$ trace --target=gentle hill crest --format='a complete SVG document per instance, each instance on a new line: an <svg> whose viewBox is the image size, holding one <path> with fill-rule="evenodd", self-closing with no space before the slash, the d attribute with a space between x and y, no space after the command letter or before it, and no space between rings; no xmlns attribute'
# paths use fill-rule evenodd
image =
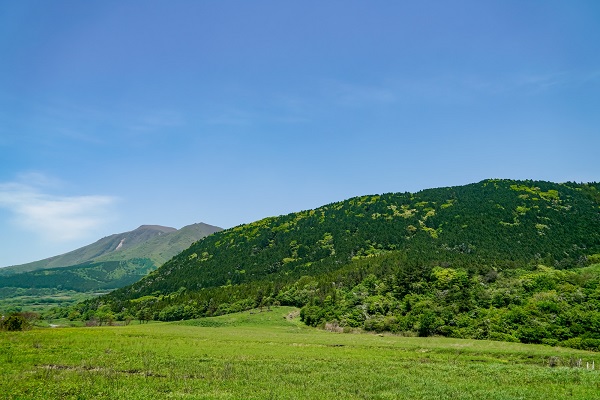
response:
<svg viewBox="0 0 600 400"><path fill-rule="evenodd" d="M424 190L417 193L394 193L356 197L311 210L265 219L223 231L191 246L148 277L121 292L131 298L159 291L166 293L177 291L181 287L193 290L265 279L275 279L314 274L334 270L354 259L373 256L392 251L401 251L423 260L452 263L473 263L474 258L484 265L527 263L546 258L548 262L569 265L575 264L579 258L600 247L600 217L598 185L558 184L540 181L517 181L496 179L468 185ZM469 261L463 261L467 254Z"/></svg>

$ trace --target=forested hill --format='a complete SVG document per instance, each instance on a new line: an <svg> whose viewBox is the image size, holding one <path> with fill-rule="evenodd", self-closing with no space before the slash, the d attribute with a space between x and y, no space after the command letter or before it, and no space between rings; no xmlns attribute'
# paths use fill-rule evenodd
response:
<svg viewBox="0 0 600 400"><path fill-rule="evenodd" d="M223 231L193 245L142 280L113 294L114 298L130 299L154 293L168 294L183 288L190 291L260 280L276 281L332 271L357 259L399 250L422 263L460 266L474 272L494 267L510 268L539 263L560 268L575 267L585 256L600 251L600 193L598 184L555 183L535 181L487 180L464 186L424 190L417 193L395 193L358 197L310 210L262 220Z"/></svg>
<svg viewBox="0 0 600 400"><path fill-rule="evenodd" d="M102 321L137 318L168 321L216 315L279 304L302 307L301 318L306 324L338 330L361 329L427 336L432 335L552 344L600 351L600 185L530 181L487 180L466 186L425 190L414 194L400 193L357 197L311 210L262 220L216 233L195 244L137 283L67 309L58 310L56 316Z"/></svg>

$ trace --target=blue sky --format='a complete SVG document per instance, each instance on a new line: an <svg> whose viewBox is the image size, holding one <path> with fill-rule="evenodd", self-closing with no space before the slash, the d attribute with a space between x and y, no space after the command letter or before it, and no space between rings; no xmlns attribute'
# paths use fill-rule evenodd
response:
<svg viewBox="0 0 600 400"><path fill-rule="evenodd" d="M357 195L421 190L426 188L467 184L489 178L538 179L556 181L600 181L600 1L313 1L293 2L271 1L0 1L0 266L29 262L78 248L109 234L131 230L144 223L177 227L201 221L226 228L262 218L311 208Z"/></svg>

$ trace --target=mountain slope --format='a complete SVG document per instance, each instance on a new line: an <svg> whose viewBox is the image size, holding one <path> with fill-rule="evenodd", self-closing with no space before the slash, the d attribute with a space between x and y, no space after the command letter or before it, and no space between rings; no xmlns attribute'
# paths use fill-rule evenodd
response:
<svg viewBox="0 0 600 400"><path fill-rule="evenodd" d="M217 233L195 244L137 283L62 311L63 316L72 313L86 319L138 318L170 321L208 316L279 304L302 307L301 318L307 324L336 330L357 328L425 336L433 335L549 344L600 351L600 185L533 181L487 180L480 183L457 187L424 190L415 194L403 193L358 197L307 211L266 219Z"/></svg>
<svg viewBox="0 0 600 400"><path fill-rule="evenodd" d="M93 259L97 262L104 261L120 261L146 257L151 259L155 265L161 265L188 247L193 243L213 233L221 231L221 228L202 223L196 223L168 233L165 235L160 234L150 238L134 246L124 246L119 251L115 251Z"/></svg>
<svg viewBox="0 0 600 400"><path fill-rule="evenodd" d="M149 258L159 266L195 241L210 234L222 230L220 228L200 223L187 226L179 230L174 228L155 225L143 225L134 230L108 236L91 244L67 253L42 260L19 265L0 268L0 276L5 276L43 269L65 267L95 261L118 261L136 258Z"/></svg>
<svg viewBox="0 0 600 400"><path fill-rule="evenodd" d="M124 250L148 240L149 239L167 233L176 232L175 228L166 227L155 225L143 225L134 230L118 234L114 234L103 238L91 244L61 255L55 256L42 260L30 263L2 268L0 268L0 276L12 275L18 273L33 271L41 269L63 267L70 266L92 261L100 256L107 255L119 250Z"/></svg>
<svg viewBox="0 0 600 400"><path fill-rule="evenodd" d="M179 230L172 228L154 225L143 225L132 231L108 236L92 244L65 254L37 262L0 269L0 287L33 288L54 288L81 291L112 289L133 283L196 241L222 229L207 224L200 223L187 226Z"/></svg>
<svg viewBox="0 0 600 400"><path fill-rule="evenodd" d="M558 184L536 181L489 180L465 186L424 190L416 194L402 193L358 197L307 211L265 219L221 232L193 245L143 280L114 294L123 298L133 298L156 292L171 293L182 287L192 291L265 279L274 280L317 274L334 270L357 258L372 256L392 251L400 251L421 262L463 265L473 271L492 266L512 267L542 261L547 264L565 267L575 266L581 257L598 251L600 244L600 214L597 185Z"/></svg>

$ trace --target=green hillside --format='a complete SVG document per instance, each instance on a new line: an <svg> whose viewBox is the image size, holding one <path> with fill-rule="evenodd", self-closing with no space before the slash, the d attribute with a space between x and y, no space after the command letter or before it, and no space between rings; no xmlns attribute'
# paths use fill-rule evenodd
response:
<svg viewBox="0 0 600 400"><path fill-rule="evenodd" d="M166 227L155 225L143 225L132 231L111 235L103 238L91 244L64 254L33 262L24 264L0 268L0 276L8 276L26 272L50 268L55 268L66 267L89 262L101 257L117 253L138 245L152 238L178 231L174 228Z"/></svg>
<svg viewBox="0 0 600 400"><path fill-rule="evenodd" d="M199 223L184 227L179 230L155 225L144 225L132 231L109 236L89 245L65 254L37 262L1 269L3 273L0 277L0 288L24 288L28 289L49 288L82 292L114 289L134 283L195 242L221 229L210 225ZM8 294L0 298L10 297L10 291L5 290ZM78 262L75 264L67 264L70 262ZM14 289L15 294L20 292Z"/></svg>
<svg viewBox="0 0 600 400"><path fill-rule="evenodd" d="M130 259L121 261L89 262L72 266L39 270L7 276L0 279L0 288L55 288L59 290L72 290L80 292L103 290L110 290L134 283L156 268L150 259Z"/></svg>
<svg viewBox="0 0 600 400"><path fill-rule="evenodd" d="M600 251L600 193L598 184L555 183L535 181L487 180L471 185L426 190L416 193L397 193L358 197L307 211L266 219L220 232L196 243L139 282L79 306L79 314L90 316L96 313L137 313L146 318L169 320L220 314L272 303L303 306L303 320L310 325L333 323L348 327L405 331L423 335L474 336L538 342L545 338L560 341L583 337L574 330L561 336L550 330L539 338L520 337L509 327L477 333L458 324L473 326L478 320L478 310L503 309L525 306L530 296L554 297L547 291L567 290L560 285L570 284L569 290L582 294L562 300L569 306L577 298L595 313L581 324L583 330L596 326L594 291L598 276L597 270L560 275L562 271L585 267L593 263ZM503 300L495 302L488 299L494 290L504 291ZM373 325L374 321L394 317L397 323ZM381 296L381 307L371 306L371 296ZM451 317L457 313L466 313L465 322L458 322ZM532 316L526 312L523 321ZM486 291L474 290L486 286Z"/></svg>
<svg viewBox="0 0 600 400"><path fill-rule="evenodd" d="M95 258L94 262L115 261L122 261L143 258L149 258L156 267L162 265L167 261L187 248L193 243L209 235L222 230L221 228L202 223L196 223L168 233L155 236L134 246L124 247L119 251L115 251L105 255Z"/></svg>
<svg viewBox="0 0 600 400"><path fill-rule="evenodd" d="M207 224L199 223L178 229L156 225L143 225L132 231L111 235L99 240L94 243L64 254L25 264L0 268L0 277L7 276L44 269L68 267L92 262L111 261L121 261L131 259L148 258L155 266L159 266L198 240L222 229Z"/></svg>
<svg viewBox="0 0 600 400"><path fill-rule="evenodd" d="M529 263L568 267L576 266L580 258L593 252L600 244L600 216L597 199L587 194L598 192L597 186L561 185L544 182L516 182L504 180L491 180L466 186L425 190L416 194L404 193L358 197L312 210L266 219L224 231L190 247L149 277L118 293L132 298L158 291L165 293L177 291L181 287L191 290L248 282L265 278L274 279L316 274L336 269L352 260L393 251L405 252L410 257L426 262L443 262L462 265L473 271L495 266L516 267Z"/></svg>

